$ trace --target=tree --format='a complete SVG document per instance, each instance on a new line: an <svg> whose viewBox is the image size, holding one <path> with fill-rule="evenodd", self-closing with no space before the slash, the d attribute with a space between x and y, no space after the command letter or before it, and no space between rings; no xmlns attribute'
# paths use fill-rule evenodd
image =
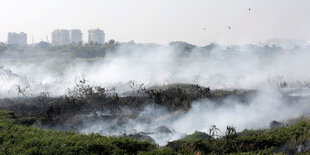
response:
<svg viewBox="0 0 310 155"><path fill-rule="evenodd" d="M111 45L115 44L115 40L113 39L111 39L108 43Z"/></svg>
<svg viewBox="0 0 310 155"><path fill-rule="evenodd" d="M41 41L41 42L37 44L37 48L38 47L42 49L46 49L50 47L51 45L51 44L47 42Z"/></svg>
<svg viewBox="0 0 310 155"><path fill-rule="evenodd" d="M0 52L3 52L7 50L8 48L5 44L1 43L0 44Z"/></svg>

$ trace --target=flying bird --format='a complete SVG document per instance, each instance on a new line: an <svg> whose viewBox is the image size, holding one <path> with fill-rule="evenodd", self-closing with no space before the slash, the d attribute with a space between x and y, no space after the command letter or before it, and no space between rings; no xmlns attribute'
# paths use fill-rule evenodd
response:
<svg viewBox="0 0 310 155"><path fill-rule="evenodd" d="M247 9L250 11L251 11L251 8Z"/></svg>
<svg viewBox="0 0 310 155"><path fill-rule="evenodd" d="M232 27L228 26L229 30L231 30L231 28Z"/></svg>
<svg viewBox="0 0 310 155"><path fill-rule="evenodd" d="M203 30L206 30L206 28L203 28Z"/></svg>

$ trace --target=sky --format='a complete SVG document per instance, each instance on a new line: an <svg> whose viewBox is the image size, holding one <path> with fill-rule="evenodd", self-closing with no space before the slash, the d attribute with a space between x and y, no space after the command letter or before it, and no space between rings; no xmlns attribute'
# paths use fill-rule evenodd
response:
<svg viewBox="0 0 310 155"><path fill-rule="evenodd" d="M172 41L184 41L198 45L206 45L213 42L225 44L240 44L264 42L269 39L281 38L286 39L299 39L310 40L310 0L112 0L4 0L0 0L0 42L6 42L8 32L26 32L28 35L28 43L37 42L51 38L51 32L55 29L81 29L84 35L82 39L87 40L87 29L99 28L105 31L106 35L106 40L114 39L117 41L124 42L133 40L139 43L155 43L166 44ZM227 26L231 27L230 31ZM251 11L247 10L251 7Z"/></svg>

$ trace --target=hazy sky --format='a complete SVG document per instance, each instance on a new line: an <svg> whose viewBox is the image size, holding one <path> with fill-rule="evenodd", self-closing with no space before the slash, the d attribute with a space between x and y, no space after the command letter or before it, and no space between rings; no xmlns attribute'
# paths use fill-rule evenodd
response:
<svg viewBox="0 0 310 155"><path fill-rule="evenodd" d="M199 45L205 45L211 42L228 43L252 43L274 38L303 39L310 40L310 0L0 0L0 42L7 41L7 32L23 31L28 34L28 42L31 43L33 35L35 42L45 39L48 34L49 40L52 29L64 28L66 29L77 28L82 30L84 34L84 42L87 38L87 30L91 28L100 28L105 31L107 40L112 39L119 41L128 41L133 40L144 43L144 42L167 43L171 41L184 41ZM228 29L229 24L232 29ZM250 12L247 9L252 8ZM206 31L202 30L206 27Z"/></svg>

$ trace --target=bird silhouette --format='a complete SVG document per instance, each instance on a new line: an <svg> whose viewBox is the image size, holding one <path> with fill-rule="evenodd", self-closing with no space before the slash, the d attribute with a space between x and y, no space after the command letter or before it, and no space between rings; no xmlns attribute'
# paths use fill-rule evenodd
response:
<svg viewBox="0 0 310 155"><path fill-rule="evenodd" d="M250 11L251 11L251 8L247 9Z"/></svg>
<svg viewBox="0 0 310 155"><path fill-rule="evenodd" d="M231 28L232 27L228 26L229 30L231 30Z"/></svg>

